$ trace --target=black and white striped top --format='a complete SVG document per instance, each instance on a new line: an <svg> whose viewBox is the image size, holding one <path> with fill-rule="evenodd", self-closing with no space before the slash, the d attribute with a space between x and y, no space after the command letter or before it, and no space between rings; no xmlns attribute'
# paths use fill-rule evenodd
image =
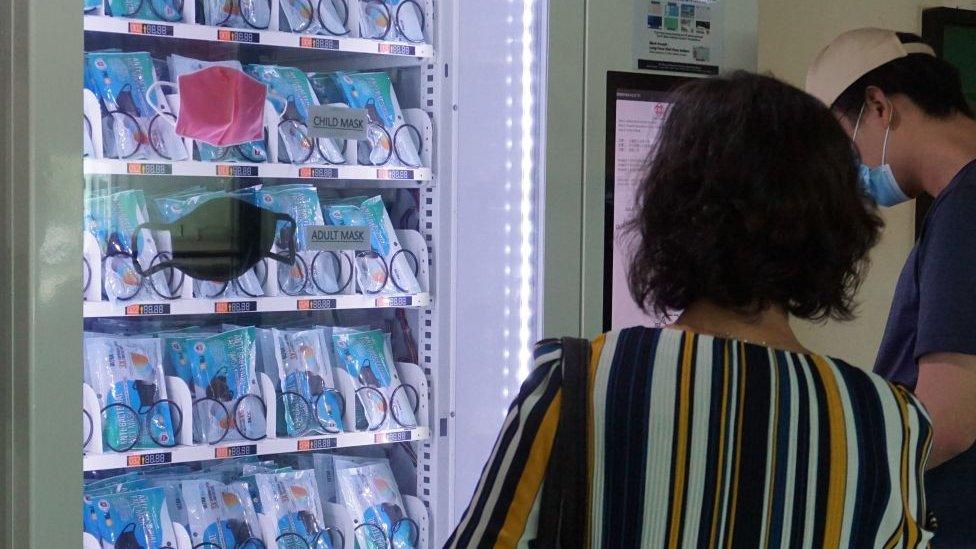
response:
<svg viewBox="0 0 976 549"><path fill-rule="evenodd" d="M933 434L925 410L907 390L841 361L671 329L632 328L603 335L594 342L591 365L589 538L591 547L851 547L878 548L927 546L932 535L925 528L923 473ZM470 505L449 541L448 547L527 547L535 536L541 490L561 407L560 347L556 342L538 346L535 366L511 408Z"/></svg>

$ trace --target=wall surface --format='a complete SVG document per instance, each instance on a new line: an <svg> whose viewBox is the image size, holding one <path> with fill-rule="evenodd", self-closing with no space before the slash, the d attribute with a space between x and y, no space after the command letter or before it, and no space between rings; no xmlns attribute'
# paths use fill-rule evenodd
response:
<svg viewBox="0 0 976 549"><path fill-rule="evenodd" d="M802 88L807 67L821 49L839 33L859 27L872 26L921 33L921 9L938 3L908 0L760 0L759 21L759 68ZM799 339L812 350L841 358L863 368L872 368L883 333L896 281L914 240L914 205L910 203L883 211L886 227L881 243L871 254L872 266L867 279L858 296L860 305L857 319L851 322L819 324L795 322ZM966 3L944 3L956 7L973 7Z"/></svg>

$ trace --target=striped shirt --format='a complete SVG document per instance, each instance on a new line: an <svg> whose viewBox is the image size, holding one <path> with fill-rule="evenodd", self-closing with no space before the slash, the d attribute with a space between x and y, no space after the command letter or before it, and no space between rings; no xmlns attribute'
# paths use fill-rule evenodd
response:
<svg viewBox="0 0 976 549"><path fill-rule="evenodd" d="M632 328L606 334L594 341L590 372L589 545L593 547L828 547L886 548L927 546L932 534L925 529L923 474L933 434L925 410L907 390L841 361L672 329ZM551 342L538 346L535 365L512 406L469 506L447 547L526 547L535 537L543 481L558 422L561 399L560 344Z"/></svg>

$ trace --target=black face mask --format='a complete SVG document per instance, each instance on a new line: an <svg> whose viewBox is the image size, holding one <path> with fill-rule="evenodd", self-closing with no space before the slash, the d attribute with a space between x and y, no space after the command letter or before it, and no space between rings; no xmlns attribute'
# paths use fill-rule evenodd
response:
<svg viewBox="0 0 976 549"><path fill-rule="evenodd" d="M288 264L295 262L295 236L298 226L292 216L267 210L235 197L222 197L205 202L173 223L143 223L137 227L132 237L131 253L135 270L143 277L168 269L176 269L195 279L222 282L237 279L266 257ZM141 230L166 231L171 235L172 258L157 262L145 270L138 260L138 237ZM276 242L285 254L270 252Z"/></svg>
<svg viewBox="0 0 976 549"><path fill-rule="evenodd" d="M115 549L144 549L138 542L136 538L135 531L137 526L135 523L131 523L125 527L119 535L114 545Z"/></svg>

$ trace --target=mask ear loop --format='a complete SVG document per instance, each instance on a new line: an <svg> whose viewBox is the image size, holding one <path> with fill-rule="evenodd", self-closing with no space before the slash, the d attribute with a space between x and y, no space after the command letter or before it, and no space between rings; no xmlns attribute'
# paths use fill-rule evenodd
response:
<svg viewBox="0 0 976 549"><path fill-rule="evenodd" d="M113 451L120 453L126 453L137 445L142 434L142 423L139 414L130 406L122 402L115 402L103 407L100 414L106 418L103 424L108 424L108 410L115 408L122 410L128 410L134 418L134 423L136 426L136 432L131 444L122 444L115 446L110 440L106 440L106 446Z"/></svg>
<svg viewBox="0 0 976 549"><path fill-rule="evenodd" d="M289 538L294 537L301 541L301 545L307 549L311 549L308 541L304 539L301 535L295 532L284 532L275 538L275 543L277 547L288 547L289 549L293 549L293 544L294 542L289 539L288 543L283 543L281 540L284 538Z"/></svg>
<svg viewBox="0 0 976 549"><path fill-rule="evenodd" d="M169 399L160 399L153 403L147 414L147 422L152 420L154 416L153 411L162 404L169 404L171 412L174 408L177 412L179 422L172 423L173 435L171 444L166 444L158 439L151 428L148 432L150 439L160 447L169 448L175 447L178 443L180 433L182 428L183 420L182 411L177 403ZM170 421L173 422L172 415L170 413Z"/></svg>
<svg viewBox="0 0 976 549"><path fill-rule="evenodd" d="M133 288L132 294L122 295L115 295L115 299L119 301L127 301L132 299L138 295L142 289L145 277L141 275L138 275L140 277L138 284L130 284L123 282L124 286ZM108 262L110 260L117 257L124 257L132 263L132 258L119 253L111 253L102 258L102 271L106 274L112 270L107 268ZM136 272L138 274L138 269L134 269Z"/></svg>
<svg viewBox="0 0 976 549"><path fill-rule="evenodd" d="M168 115L172 118L172 114L164 110L158 106L152 96L156 89L165 86L170 87L178 91L179 89L175 82L158 80L148 86L145 92L145 99L148 105L158 116L163 117L175 128L177 124L175 117L174 116L172 122L169 118L165 118L164 115Z"/></svg>
<svg viewBox="0 0 976 549"><path fill-rule="evenodd" d="M267 256L280 262L293 265L297 256L296 242L293 238L289 249L285 255L275 252L266 251ZM297 235L297 222L290 215L274 212L270 212L276 217L276 228L277 226L277 222L283 222L291 225L291 235Z"/></svg>
<svg viewBox="0 0 976 549"><path fill-rule="evenodd" d="M359 529L373 529L379 532L386 549L390 549L392 546L390 537L386 535L386 532L378 525L373 523L365 522L354 528L354 533L358 533ZM369 530L364 530L364 537L368 542L375 541L376 536L369 536ZM371 546L371 543L367 543L366 546Z"/></svg>
<svg viewBox="0 0 976 549"><path fill-rule="evenodd" d="M283 406L292 420L292 422L296 422L296 418L304 418L304 421L300 422L301 427L293 426L294 432L289 434L292 436L301 436L308 432L311 426L311 421L312 411L311 406L306 398L301 394L295 391L282 391L280 394L282 398L282 402ZM300 410L296 412L290 399L286 401L286 395L290 397L297 397L296 403L301 403L306 412L303 416Z"/></svg>
<svg viewBox="0 0 976 549"><path fill-rule="evenodd" d="M341 25L345 32L337 32L330 29L324 20L322 7L324 0L319 0L317 7L317 16L321 27L333 36L344 36L350 34L351 30L348 26L349 16L349 11L348 4L346 0L327 0L333 3L334 8L336 1L340 2L343 6L344 10L344 15L341 22Z"/></svg>
<svg viewBox="0 0 976 549"><path fill-rule="evenodd" d="M403 165L414 168L420 167L422 163L419 159L419 157L422 152L422 135L419 129L412 125L413 124L404 123L394 132L392 148L397 158ZM401 132L406 128L411 135L416 135L417 139L416 141L417 145L418 162L406 162L400 152L399 145L401 142L400 138Z"/></svg>
<svg viewBox="0 0 976 549"><path fill-rule="evenodd" d="M893 105L889 100L889 109L891 113L886 127L885 135L883 140L882 155L881 164L884 165L886 164L886 152L892 124L893 124L894 110Z"/></svg>
<svg viewBox="0 0 976 549"><path fill-rule="evenodd" d="M185 275L182 271L172 268L167 275L166 286L169 291L167 294L160 291L153 277L148 278L150 286L154 293L160 297L167 300L174 300L181 297L181 292L185 279ZM172 257L169 252L158 252L151 262L151 266L164 259L168 256L171 261ZM172 285L175 277L174 272L179 275L179 281L174 289Z"/></svg>
<svg viewBox="0 0 976 549"><path fill-rule="evenodd" d="M269 15L267 23L261 24L252 22L250 18L244 14L241 8L241 0L234 0L238 6L238 10L245 24L256 30L266 30L269 28L271 21L270 12L271 14L271 0L264 0L265 4L266 4ZM261 0L252 0L256 2ZM223 22L226 23L227 19Z"/></svg>
<svg viewBox="0 0 976 549"><path fill-rule="evenodd" d="M337 434L343 431L340 429L334 429L328 426L328 421L322 419L319 413L319 402L326 394L333 394L337 399L339 410L339 417L342 418L345 414L346 404L343 395L337 390L333 388L328 388L316 396L314 402L314 409L317 420L320 426L326 433L333 434Z"/></svg>
<svg viewBox="0 0 976 549"><path fill-rule="evenodd" d="M238 413L242 402L250 398L256 399L260 405L261 409L261 420L264 420L267 416L267 407L263 399L258 394L248 393L238 399L233 408L233 415L235 428L242 437L249 441L257 441L265 439L267 436L267 432L261 435L255 437L245 433L242 429L238 420Z"/></svg>
<svg viewBox="0 0 976 549"><path fill-rule="evenodd" d="M319 543L319 539L324 535L328 535L329 546L336 548L345 548L345 537L341 529L330 527L324 527L313 539L313 543L312 545L314 549L318 549ZM335 543L333 532L339 536L339 544Z"/></svg>
<svg viewBox="0 0 976 549"><path fill-rule="evenodd" d="M161 20L168 22L176 22L181 21L184 4L183 0L173 0L173 10L175 14L175 18L169 18L156 7L155 0L149 0L150 10Z"/></svg>
<svg viewBox="0 0 976 549"><path fill-rule="evenodd" d="M403 517L395 522L392 529L390 539L391 537L391 545L396 546L396 542L393 539L396 534L405 523L411 527L409 531L411 535L408 539L408 545L415 548L418 543L420 532L419 525L412 519L408 517Z"/></svg>
<svg viewBox="0 0 976 549"><path fill-rule="evenodd" d="M390 269L392 281L397 290L404 293L408 293L408 290L402 287L398 282L398 278L395 274L394 266L398 257L403 253L403 256L412 258L412 268L414 277L419 273L419 260L413 252L405 248L400 248L392 257L390 263L391 269Z"/></svg>
<svg viewBox="0 0 976 549"><path fill-rule="evenodd" d="M385 40L390 32L392 25L392 15L389 8L386 3L380 0L367 0L365 3L367 9L372 6L377 6L381 8L385 15L386 24L382 33L374 36L365 36L364 38L379 40ZM366 10L364 8L364 15Z"/></svg>
<svg viewBox="0 0 976 549"><path fill-rule="evenodd" d="M228 435L230 428L230 417L225 405L220 401L215 398L209 397L203 397L193 401L193 407L195 415L198 405L204 402L211 402L216 404L223 412L223 417L226 418L226 425L221 425L218 418L216 425L224 430L216 440L211 440L207 437L203 426L201 426L201 432L207 440L205 441L211 445L219 444ZM209 420L213 420L213 414L210 414ZM201 419L204 414L200 414Z"/></svg>
<svg viewBox="0 0 976 549"><path fill-rule="evenodd" d="M390 408L394 421L401 427L411 429L417 427L416 414L419 408L419 393L416 388L408 384L401 384L393 392L390 399ZM405 396L414 414L414 421L411 423L406 423L400 420L395 403L397 396L401 390ZM409 397L412 393L413 398Z"/></svg>
<svg viewBox="0 0 976 549"><path fill-rule="evenodd" d="M93 420L90 414L86 409L82 409L84 419L87 420L87 429L83 428L83 433L87 432L87 436L83 439L83 449L87 447L93 437L94 431L94 427Z"/></svg>
<svg viewBox="0 0 976 549"><path fill-rule="evenodd" d="M141 231L145 230L154 231L169 231L171 226L170 224L151 222L139 224L134 230L130 242L131 257L133 266L139 275L145 278L168 268L175 269L171 259L168 264L166 261L161 261L153 265L152 262L148 269L143 270L138 258L139 253L138 242L138 237Z"/></svg>
<svg viewBox="0 0 976 549"><path fill-rule="evenodd" d="M313 284L318 291L325 295L337 295L343 293L352 281L354 268L351 260L347 254L341 254L349 268L348 276L341 278L342 268L343 262L339 259L340 255L337 252L328 250L318 252L314 257L311 268L311 277ZM325 254L335 259L335 267L337 286L336 291L328 291L321 286L316 275L318 269L319 259Z"/></svg>
<svg viewBox="0 0 976 549"><path fill-rule="evenodd" d="M356 390L355 393L365 411L368 403L376 401L370 401L368 397L364 397L363 394L370 394L374 393L379 396L382 406L382 418L373 426L369 425L369 419L367 416L367 431L376 431L381 429L386 422L388 415L389 405L385 397L380 390L375 387L364 385Z"/></svg>
<svg viewBox="0 0 976 549"><path fill-rule="evenodd" d="M416 44L424 43L424 29L426 26L426 19L422 7L414 0L401 0L396 10L394 20L394 24L398 35L408 42ZM405 33L401 24L401 17L402 9L407 5L412 5L416 6L416 12L420 20L420 29L421 35L420 39L416 39L412 38Z"/></svg>
<svg viewBox="0 0 976 549"><path fill-rule="evenodd" d="M91 266L86 257L83 257L83 294L87 293L88 290L91 284L92 275L92 271Z"/></svg>

